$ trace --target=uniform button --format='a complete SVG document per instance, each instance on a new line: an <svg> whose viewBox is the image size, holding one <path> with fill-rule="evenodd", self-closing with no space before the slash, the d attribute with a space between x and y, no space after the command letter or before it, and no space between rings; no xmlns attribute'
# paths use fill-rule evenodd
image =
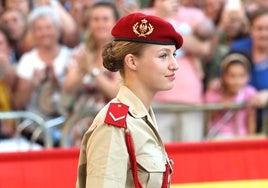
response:
<svg viewBox="0 0 268 188"><path fill-rule="evenodd" d="M133 110L132 113L135 115L137 115L137 111Z"/></svg>

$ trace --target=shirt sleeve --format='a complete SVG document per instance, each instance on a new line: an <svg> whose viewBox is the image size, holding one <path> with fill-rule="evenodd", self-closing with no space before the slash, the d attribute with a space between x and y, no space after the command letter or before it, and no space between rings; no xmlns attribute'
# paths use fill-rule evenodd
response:
<svg viewBox="0 0 268 188"><path fill-rule="evenodd" d="M23 55L18 63L17 71L17 75L22 78L29 80L32 78L34 70L32 64L33 63L29 61L29 57L26 53L25 55Z"/></svg>
<svg viewBox="0 0 268 188"><path fill-rule="evenodd" d="M86 187L89 188L93 187L106 188L116 187L119 188L124 188L126 184L127 173L128 169L128 154L126 146L124 131L123 129L105 124L100 124L94 131L91 135L87 143L87 150L86 154L87 162L87 168Z"/></svg>
<svg viewBox="0 0 268 188"><path fill-rule="evenodd" d="M205 94L204 99L205 97L205 102L208 103L215 103L220 102L220 98L217 92L217 91L212 90L208 90Z"/></svg>
<svg viewBox="0 0 268 188"><path fill-rule="evenodd" d="M35 69L42 69L46 66L43 63L42 64L38 58L36 58L36 53L35 51L31 51L27 53L26 53L23 55L18 63L17 71L17 75L21 78L29 80L33 78Z"/></svg>

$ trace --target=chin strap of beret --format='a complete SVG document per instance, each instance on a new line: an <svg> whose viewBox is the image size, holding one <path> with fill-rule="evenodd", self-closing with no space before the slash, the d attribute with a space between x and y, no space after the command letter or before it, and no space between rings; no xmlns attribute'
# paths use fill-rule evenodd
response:
<svg viewBox="0 0 268 188"><path fill-rule="evenodd" d="M129 155L132 173L135 188L142 188L142 186L139 180L138 175L138 169L135 151L133 140L129 130L128 130L127 126L126 119L128 112L129 107L126 105L122 103L110 103L105 119L105 123L121 128L124 128L126 142L127 148ZM168 162L166 165L166 171L164 172L164 176L162 186L162 188L168 188L169 186L169 179L171 171L171 165L168 160Z"/></svg>

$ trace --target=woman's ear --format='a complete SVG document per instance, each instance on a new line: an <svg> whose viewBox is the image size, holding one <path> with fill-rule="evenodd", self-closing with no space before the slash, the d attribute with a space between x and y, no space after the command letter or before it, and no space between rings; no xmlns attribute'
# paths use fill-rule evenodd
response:
<svg viewBox="0 0 268 188"><path fill-rule="evenodd" d="M136 59L133 54L128 54L125 56L125 60L124 58L126 66L130 69L135 71L136 69L137 71L137 63Z"/></svg>

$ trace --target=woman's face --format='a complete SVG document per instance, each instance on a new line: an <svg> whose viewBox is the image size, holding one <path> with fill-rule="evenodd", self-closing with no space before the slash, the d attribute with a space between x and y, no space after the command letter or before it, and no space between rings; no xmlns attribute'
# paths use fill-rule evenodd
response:
<svg viewBox="0 0 268 188"><path fill-rule="evenodd" d="M111 33L112 28L116 22L116 19L113 11L112 8L104 6L100 6L92 9L90 15L89 26L90 30L95 38L99 41L109 41L111 38L112 37L110 31Z"/></svg>
<svg viewBox="0 0 268 188"><path fill-rule="evenodd" d="M264 7L268 8L268 0L255 0L257 4L259 4L260 7Z"/></svg>
<svg viewBox="0 0 268 188"><path fill-rule="evenodd" d="M16 41L20 40L23 36L26 30L26 24L22 14L16 10L9 10L5 11L1 18L1 22L6 26L9 32L11 38Z"/></svg>
<svg viewBox="0 0 268 188"><path fill-rule="evenodd" d="M268 14L266 14L261 16L257 18L256 18L252 24L250 33L253 40L254 46L257 48L268 49Z"/></svg>
<svg viewBox="0 0 268 188"><path fill-rule="evenodd" d="M30 11L30 0L6 0L6 8L9 9L16 9L20 11L25 15L28 15Z"/></svg>
<svg viewBox="0 0 268 188"><path fill-rule="evenodd" d="M175 56L175 46L173 45L148 45L148 47L144 49L143 53L140 57L136 59L138 62L137 70L138 78L141 82L142 83L144 83L145 87L154 92L165 90L170 90L173 86L175 77L175 73L174 73L178 68L178 64L174 56Z"/></svg>
<svg viewBox="0 0 268 188"><path fill-rule="evenodd" d="M219 13L222 7L222 0L205 0L204 5L204 10L205 14L215 22L217 20L218 16Z"/></svg>
<svg viewBox="0 0 268 188"><path fill-rule="evenodd" d="M179 1L177 0L157 0L155 3L155 8L156 8L162 11L163 12L170 14L168 15L176 14L178 10L179 6Z"/></svg>
<svg viewBox="0 0 268 188"><path fill-rule="evenodd" d="M39 18L36 20L35 20L32 26L33 35L36 43L39 47L50 47L56 44L58 44L58 41L60 33L59 28L52 19L51 17L47 16Z"/></svg>
<svg viewBox="0 0 268 188"><path fill-rule="evenodd" d="M242 17L238 12L234 11L228 11L225 13L229 15L226 15L227 17L228 22L225 29L226 34L231 38L233 38L237 37L238 34L244 29L245 29L244 25L244 21Z"/></svg>
<svg viewBox="0 0 268 188"><path fill-rule="evenodd" d="M249 79L249 75L246 69L243 65L239 64L232 64L230 65L229 65L222 77L223 84L227 92L231 94L237 94L241 88L242 88L247 84Z"/></svg>

